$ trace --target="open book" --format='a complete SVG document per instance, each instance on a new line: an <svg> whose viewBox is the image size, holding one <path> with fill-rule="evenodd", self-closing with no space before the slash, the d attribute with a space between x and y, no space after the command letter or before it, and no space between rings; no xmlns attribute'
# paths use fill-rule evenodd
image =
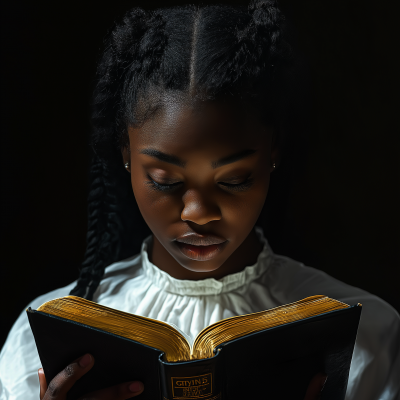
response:
<svg viewBox="0 0 400 400"><path fill-rule="evenodd" d="M132 379L141 379L146 384L142 399L230 399L260 398L273 392L272 386L266 390L260 383L260 378L277 385L280 378L274 375L278 371L285 375L293 369L299 384L292 389L279 387L279 399L283 390L295 399L301 399L313 374L323 371L329 374L325 398L343 399L361 310L360 303L353 307L325 296L319 295L261 312L228 318L215 323L202 330L192 343L187 335L167 323L120 311L74 296L67 296L46 302L36 310L27 310L46 377L48 382L72 360L90 351L95 359L95 365L89 373L79 380L70 393L68 398L74 398L96 389ZM109 364L120 366L113 370L112 379L100 369L110 370ZM330 382L337 386L330 388Z"/></svg>

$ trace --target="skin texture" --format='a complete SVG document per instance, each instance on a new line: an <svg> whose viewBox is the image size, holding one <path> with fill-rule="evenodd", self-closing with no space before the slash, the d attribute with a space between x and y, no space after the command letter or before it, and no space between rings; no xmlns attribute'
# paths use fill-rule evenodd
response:
<svg viewBox="0 0 400 400"><path fill-rule="evenodd" d="M279 152L274 143L273 130L256 122L257 120L231 104L211 102L195 106L167 100L161 109L141 126L129 128L129 147L122 148L123 162L129 164L133 191L142 215L153 233L154 244L149 253L150 261L175 278L197 280L211 277L218 279L255 263L262 247L255 234L254 227L266 199L270 175L273 170L272 164L278 162ZM91 369L95 362L93 356L86 354L69 365L48 384L42 369L38 371L40 386L40 400L65 400L68 392L75 382ZM187 232L219 235L227 241L222 250L213 258L206 261L200 261L186 256L179 251L174 240ZM91 393L78 400L123 400L137 396L145 390L142 382L132 381ZM311 380L304 400L317 400L328 377L320 372ZM185 161L185 168L162 161L139 151L148 148L173 155ZM212 162L247 149L256 151L240 160L212 169ZM148 174L157 182L170 184L180 182L170 191L156 191L148 183ZM241 183L251 177L251 185L246 185L245 190L231 190L220 183Z"/></svg>
<svg viewBox="0 0 400 400"><path fill-rule="evenodd" d="M95 362L93 356L89 354L85 354L70 364L63 370L48 384L47 384L43 369L41 367L38 372L40 387L40 400L65 400L68 392L78 379L91 370ZM123 400L135 397L142 393L144 389L143 383L136 381L132 381L113 386L108 388L87 394L76 400Z"/></svg>
<svg viewBox="0 0 400 400"><path fill-rule="evenodd" d="M139 208L144 219L153 233L153 246L149 253L150 261L175 278L193 280L209 278L219 279L228 274L235 273L256 262L262 247L254 231L254 226L261 212L267 195L273 163L277 162L278 150L274 143L273 129L258 123L254 115L243 112L239 105L226 102L203 102L195 105L166 98L158 112L140 126L129 128L129 147L122 148L123 162L129 164L133 191ZM227 240L223 248L214 258L204 261L193 259L181 253L174 239L188 232L194 232L201 235L217 235ZM142 153L143 149L154 149L174 156L185 162L185 167L171 164ZM256 151L240 160L215 168L211 163L248 149ZM178 184L168 191L156 191L147 182L152 180L162 184ZM226 185L240 184L248 179L252 180L241 190Z"/></svg>

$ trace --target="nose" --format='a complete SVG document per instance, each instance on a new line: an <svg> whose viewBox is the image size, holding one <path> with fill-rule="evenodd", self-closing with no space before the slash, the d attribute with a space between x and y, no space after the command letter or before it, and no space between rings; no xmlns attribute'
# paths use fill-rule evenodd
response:
<svg viewBox="0 0 400 400"><path fill-rule="evenodd" d="M203 225L211 221L216 220L220 220L222 216L219 208L217 204L213 203L209 196L202 196L199 191L191 189L186 192L182 198L184 205L181 215L181 219L184 221L191 221L199 225Z"/></svg>

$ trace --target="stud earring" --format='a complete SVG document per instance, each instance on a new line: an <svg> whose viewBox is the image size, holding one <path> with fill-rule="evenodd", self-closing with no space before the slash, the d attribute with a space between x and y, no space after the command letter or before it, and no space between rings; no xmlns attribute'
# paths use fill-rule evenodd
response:
<svg viewBox="0 0 400 400"><path fill-rule="evenodd" d="M127 163L124 164L125 168L125 169L129 170L130 165L128 161Z"/></svg>
<svg viewBox="0 0 400 400"><path fill-rule="evenodd" d="M272 167L274 171L276 167L276 163L273 163L272 166Z"/></svg>

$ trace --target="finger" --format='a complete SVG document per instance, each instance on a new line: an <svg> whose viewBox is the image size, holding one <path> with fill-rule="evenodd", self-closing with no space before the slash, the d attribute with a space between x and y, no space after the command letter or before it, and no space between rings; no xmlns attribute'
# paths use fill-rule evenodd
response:
<svg viewBox="0 0 400 400"><path fill-rule="evenodd" d="M117 385L104 389L92 392L82 397L77 400L125 400L139 395L144 391L144 386L142 382L136 381L132 381L134 382L125 383Z"/></svg>
<svg viewBox="0 0 400 400"><path fill-rule="evenodd" d="M39 382L40 386L40 400L42 400L44 396L47 389L47 384L43 368L40 368L38 371Z"/></svg>
<svg viewBox="0 0 400 400"><path fill-rule="evenodd" d="M43 400L64 400L67 393L78 379L79 379L93 367L94 363L94 359L90 354L86 354L67 366L66 368L57 375L53 379L48 385L46 393Z"/></svg>
<svg viewBox="0 0 400 400"><path fill-rule="evenodd" d="M327 375L323 373L318 373L311 380L306 393L304 400L317 400L321 394L327 379Z"/></svg>

